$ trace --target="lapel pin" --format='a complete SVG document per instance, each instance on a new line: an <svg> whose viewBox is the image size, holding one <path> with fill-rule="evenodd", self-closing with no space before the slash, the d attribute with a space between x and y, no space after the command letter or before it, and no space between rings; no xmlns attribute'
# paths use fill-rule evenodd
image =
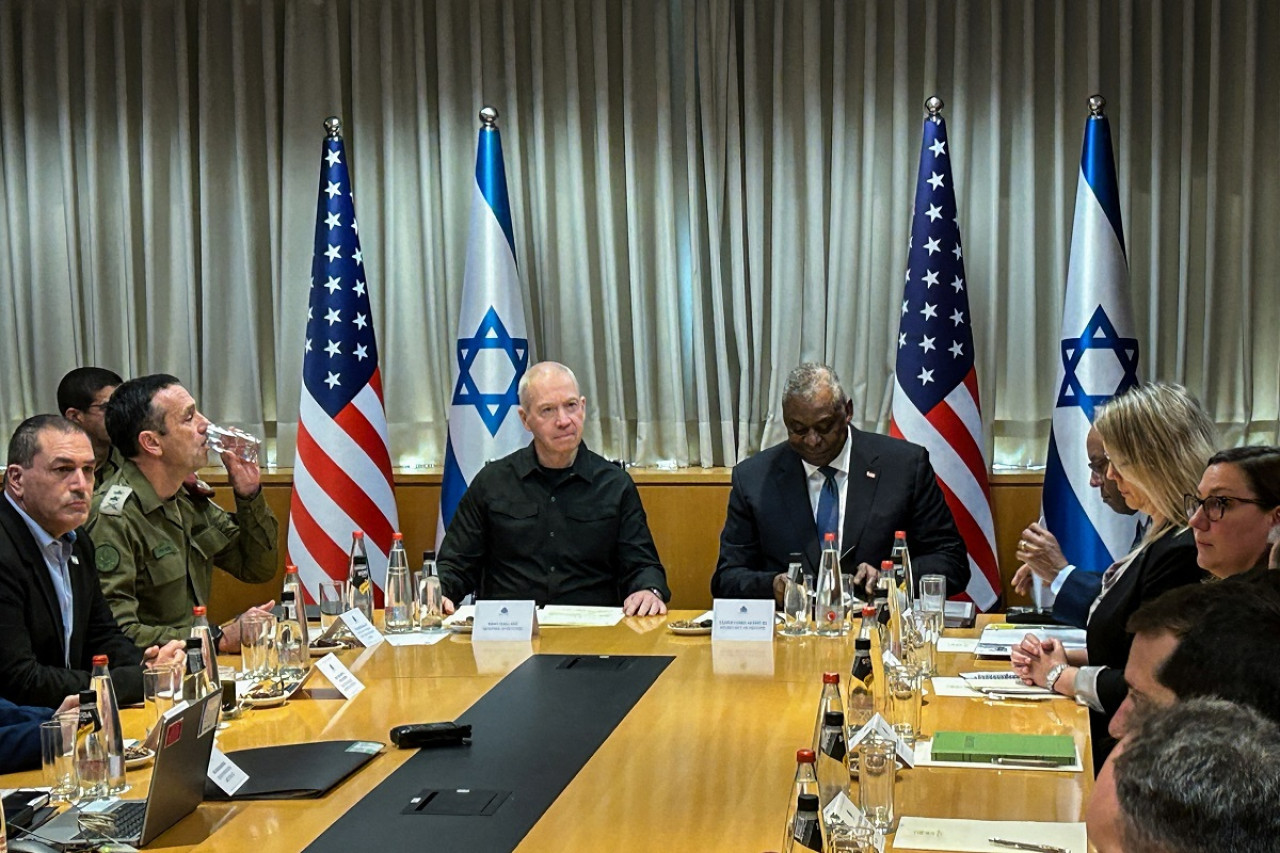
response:
<svg viewBox="0 0 1280 853"><path fill-rule="evenodd" d="M877 475L876 471L871 470L867 470L865 476L869 479L876 479Z"/></svg>

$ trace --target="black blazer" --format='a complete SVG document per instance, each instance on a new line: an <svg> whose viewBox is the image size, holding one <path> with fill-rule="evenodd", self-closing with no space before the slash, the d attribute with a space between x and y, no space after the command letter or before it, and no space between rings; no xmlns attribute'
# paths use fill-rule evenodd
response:
<svg viewBox="0 0 1280 853"><path fill-rule="evenodd" d="M904 440L852 429L850 461L841 544L844 571L851 572L863 561L877 567L890 556L895 530L906 531L915 578L934 573L947 577L948 596L964 591L970 576L967 554L924 448ZM773 577L786 571L790 553L802 552L807 573L816 573L820 556L820 546L802 460L785 442L762 451L734 467L726 521L722 532L718 562L710 587L714 597L773 598Z"/></svg>
<svg viewBox="0 0 1280 853"><path fill-rule="evenodd" d="M93 544L83 528L78 529L70 568L74 621L70 642L70 669L65 664L63 652L63 619L49 572L27 525L5 496L0 494L0 633L5 647L0 657L0 696L18 704L57 708L66 696L89 688L93 655L106 653L110 660L113 685L121 705L142 702L141 651L120 631L102 594L96 573Z"/></svg>
<svg viewBox="0 0 1280 853"><path fill-rule="evenodd" d="M1056 596L1052 609L1053 618L1060 623L1084 629L1088 623L1089 610L1101 589L1101 574L1076 567L1067 577Z"/></svg>

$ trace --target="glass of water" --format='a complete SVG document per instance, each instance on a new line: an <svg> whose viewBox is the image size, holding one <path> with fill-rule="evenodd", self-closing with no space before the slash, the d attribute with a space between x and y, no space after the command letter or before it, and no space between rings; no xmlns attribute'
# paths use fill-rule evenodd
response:
<svg viewBox="0 0 1280 853"><path fill-rule="evenodd" d="M875 829L887 834L892 831L896 823L895 810L895 786L896 768L895 747L894 742L872 736L863 741L859 757L859 805L865 817Z"/></svg>
<svg viewBox="0 0 1280 853"><path fill-rule="evenodd" d="M242 656L242 662L245 675L250 678L261 679L275 677L278 668L275 651L276 637L276 619L273 614L251 609L240 616Z"/></svg>
<svg viewBox="0 0 1280 853"><path fill-rule="evenodd" d="M318 604L322 631L328 631L338 616L345 612L345 602L346 582L339 580L327 580L320 583L318 589Z"/></svg>
<svg viewBox="0 0 1280 853"><path fill-rule="evenodd" d="M789 577L785 581L783 601L784 624L781 631L784 635L793 636L802 636L810 633L810 596L807 582L802 578L798 581Z"/></svg>
<svg viewBox="0 0 1280 853"><path fill-rule="evenodd" d="M895 732L906 744L914 744L920 731L922 679L920 667L912 664L905 663L899 666L886 667L885 675L886 679L890 721Z"/></svg>

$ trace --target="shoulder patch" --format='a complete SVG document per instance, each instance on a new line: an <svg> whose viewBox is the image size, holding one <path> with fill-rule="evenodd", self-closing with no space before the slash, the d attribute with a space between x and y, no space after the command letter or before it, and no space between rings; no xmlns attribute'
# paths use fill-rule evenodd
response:
<svg viewBox="0 0 1280 853"><path fill-rule="evenodd" d="M112 545L103 545L97 547L95 551L95 559L98 572L109 573L115 570L118 566L120 562L120 555L118 550Z"/></svg>
<svg viewBox="0 0 1280 853"><path fill-rule="evenodd" d="M115 516L121 515L126 501L133 491L132 487L121 484L115 484L108 489L99 506L99 512L106 515Z"/></svg>

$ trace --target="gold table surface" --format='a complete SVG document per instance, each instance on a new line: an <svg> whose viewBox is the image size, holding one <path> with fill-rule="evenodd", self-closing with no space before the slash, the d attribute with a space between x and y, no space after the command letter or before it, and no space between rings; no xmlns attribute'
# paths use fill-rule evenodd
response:
<svg viewBox="0 0 1280 853"><path fill-rule="evenodd" d="M668 617L630 618L611 628L544 627L530 644L472 644L468 635L452 635L435 645L343 651L339 656L367 688L348 702L318 673L283 707L250 709L220 732L217 746L225 752L254 746L325 739L364 739L388 743L388 749L322 799L204 804L148 846L149 850L209 850L300 851L415 752L391 747L387 733L394 725L454 719L532 653L670 655L675 658L524 838L518 851L588 851L602 847L631 851L763 851L780 849L796 748L806 746L812 734L823 671L849 672L852 640L780 637L771 644L711 644L709 636L676 636L666 629L667 618L690 618L697 613L676 611ZM1087 710L1068 701L1004 702L927 695L921 724L927 734L939 729L1071 734L1084 760L1084 773L976 768L918 768L899 772L896 796L900 815L1005 820L1081 821L1092 783ZM975 660L968 654L939 654L940 673L1007 668L1008 663ZM142 709L126 709L121 713L126 736L142 737L145 722ZM0 787L40 786L41 773L0 775ZM147 768L128 773L134 798L144 794L151 775ZM946 636L974 636L977 632L948 630Z"/></svg>

